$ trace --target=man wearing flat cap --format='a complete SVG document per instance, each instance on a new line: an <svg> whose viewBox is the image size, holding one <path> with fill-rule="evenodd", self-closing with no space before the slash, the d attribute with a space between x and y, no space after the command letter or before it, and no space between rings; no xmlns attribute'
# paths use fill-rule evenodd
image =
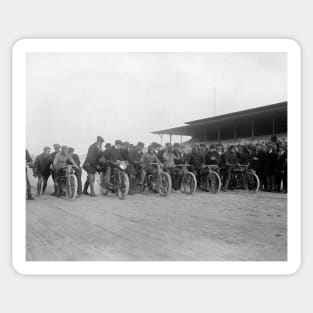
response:
<svg viewBox="0 0 313 313"><path fill-rule="evenodd" d="M110 149L107 155L106 156L106 161L110 161L116 163L114 162L121 161L126 161L125 152L124 154L122 149L123 147L123 142L120 140L116 140L115 143ZM115 168L111 165L107 165L105 174L106 180L106 184L109 185L110 183L111 174L114 169Z"/></svg>
<svg viewBox="0 0 313 313"><path fill-rule="evenodd" d="M47 146L43 148L43 153L42 153L36 157L33 168L34 177L38 177L37 188L37 196L41 196L39 195L44 194L47 186L47 182L49 178L51 173L51 169L52 161L50 153L50 147Z"/></svg>
<svg viewBox="0 0 313 313"><path fill-rule="evenodd" d="M88 189L90 185L90 195L94 197L95 196L96 196L94 189L95 175L96 174L99 163L99 158L101 154L102 150L102 144L104 143L104 139L100 136L97 136L97 141L90 146L89 146L86 159L83 165L83 169L87 172L87 178L85 183L84 186L83 194L88 195Z"/></svg>
<svg viewBox="0 0 313 313"><path fill-rule="evenodd" d="M52 163L50 164L53 164L55 157L61 150L61 148L60 144L53 144L54 152L53 151L50 155L51 161ZM54 184L54 187L56 187L55 184L55 172L51 167L51 173ZM51 195L56 195L56 188L53 189L55 189L53 194Z"/></svg>

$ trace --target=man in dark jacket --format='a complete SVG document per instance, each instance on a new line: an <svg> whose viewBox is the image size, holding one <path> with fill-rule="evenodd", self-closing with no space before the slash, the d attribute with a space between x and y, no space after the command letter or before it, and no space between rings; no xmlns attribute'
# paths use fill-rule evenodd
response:
<svg viewBox="0 0 313 313"><path fill-rule="evenodd" d="M141 181L141 170L140 159L143 153L144 143L142 142L138 142L136 146L130 146L128 152L128 159L127 174L129 175L130 181L130 189L129 194L134 194L136 190L137 181Z"/></svg>
<svg viewBox="0 0 313 313"><path fill-rule="evenodd" d="M55 157L61 150L61 148L60 144L54 144L53 146L54 150L55 151L50 154L50 156L52 161L52 165L53 164ZM54 187L55 185L55 173L53 169L51 169L52 178L54 183ZM52 195L56 195L56 187L55 189Z"/></svg>
<svg viewBox="0 0 313 313"><path fill-rule="evenodd" d="M283 187L282 190L285 194L287 191L287 150L285 146L281 145L279 148L279 152L277 158L276 177L277 192L280 192L281 190L281 183L283 183Z"/></svg>
<svg viewBox="0 0 313 313"><path fill-rule="evenodd" d="M94 189L95 175L98 169L98 163L100 155L101 155L102 147L104 140L101 136L98 136L96 142L90 146L89 146L86 159L83 165L83 169L87 172L87 178L85 183L84 186L83 194L89 195L88 192L88 188L90 185L91 196L96 196Z"/></svg>
<svg viewBox="0 0 313 313"><path fill-rule="evenodd" d="M34 177L38 177L37 188L37 196L39 197L41 193L44 194L47 186L47 182L51 173L51 169L52 161L50 153L50 147L44 147L43 152L43 153L37 156L35 160L33 169L34 175Z"/></svg>
<svg viewBox="0 0 313 313"><path fill-rule="evenodd" d="M27 167L27 166L32 167L33 163L33 161L27 149L26 151L26 178L27 194L27 200L34 200L34 199L31 192L31 187L28 176Z"/></svg>
<svg viewBox="0 0 313 313"><path fill-rule="evenodd" d="M246 146L239 145L238 147L237 158L239 163L243 165L249 165L251 160L249 152Z"/></svg>
<svg viewBox="0 0 313 313"><path fill-rule="evenodd" d="M69 156L70 155L75 162L78 167L76 168L75 169L75 175L77 179L77 193L78 197L81 196L82 192L82 180L81 182L82 170L80 164L80 160L78 155L74 153L74 148L70 147L68 149Z"/></svg>
<svg viewBox="0 0 313 313"><path fill-rule="evenodd" d="M106 157L106 161L114 162L115 163L118 161L126 161L125 157L126 157L125 151L122 150L123 144L124 143L120 140L116 140L115 143L115 145L110 148ZM106 184L110 184L111 174L114 168L114 165L107 164L106 172L105 174L106 180Z"/></svg>
<svg viewBox="0 0 313 313"><path fill-rule="evenodd" d="M277 154L274 149L273 145L269 144L267 150L266 157L264 167L264 173L266 177L266 190L270 192L276 191L275 190L275 177L277 162Z"/></svg>
<svg viewBox="0 0 313 313"><path fill-rule="evenodd" d="M215 150L215 146L214 145L210 145L208 149L208 151L205 156L205 164L208 165L220 165L221 161L221 155Z"/></svg>
<svg viewBox="0 0 313 313"><path fill-rule="evenodd" d="M231 145L225 155L225 173L226 175L225 180L225 184L223 190L226 191L227 191L231 177L233 168L238 165L237 153L236 150L235 146Z"/></svg>
<svg viewBox="0 0 313 313"><path fill-rule="evenodd" d="M260 186L261 190L264 190L264 188L266 185L266 180L264 172L264 166L266 158L266 152L262 150L262 145L258 143L259 144L256 144L255 148L252 153L251 162L251 166L256 172L256 173L260 180Z"/></svg>
<svg viewBox="0 0 313 313"><path fill-rule="evenodd" d="M191 152L189 160L192 168L192 171L196 176L198 183L199 186L200 184L200 176L201 166L204 164L205 160L204 156L200 149L198 145L194 145Z"/></svg>

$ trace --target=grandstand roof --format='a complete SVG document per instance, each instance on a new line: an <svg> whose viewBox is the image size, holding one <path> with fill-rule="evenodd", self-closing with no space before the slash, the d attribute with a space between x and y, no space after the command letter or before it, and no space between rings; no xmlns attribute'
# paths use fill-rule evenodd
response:
<svg viewBox="0 0 313 313"><path fill-rule="evenodd" d="M239 125L248 121L255 120L270 120L283 117L287 119L287 101L282 102L264 106L230 113L206 118L202 119L185 122L186 125L178 127L161 130L152 132L153 134L164 135L162 134L172 135L193 136L199 129L204 127L207 128L214 127L214 128L231 124L235 124Z"/></svg>

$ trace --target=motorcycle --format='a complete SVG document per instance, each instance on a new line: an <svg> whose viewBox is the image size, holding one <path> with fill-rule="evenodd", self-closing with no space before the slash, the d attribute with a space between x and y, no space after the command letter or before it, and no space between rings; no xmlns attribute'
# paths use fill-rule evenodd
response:
<svg viewBox="0 0 313 313"><path fill-rule="evenodd" d="M75 169L73 165L67 164L65 168L63 169L61 174L59 177L59 186L60 190L59 191L61 196L65 197L68 200L72 200L76 198L78 185L76 176L75 175Z"/></svg>
<svg viewBox="0 0 313 313"><path fill-rule="evenodd" d="M172 186L172 182L171 177L168 173L163 171L161 164L157 163L150 163L148 164L156 168L155 173L146 175L144 183L142 187L142 193L147 187L152 192L158 193L162 196L166 196L170 193Z"/></svg>
<svg viewBox="0 0 313 313"><path fill-rule="evenodd" d="M121 161L113 162L109 161L104 164L107 166L101 170L100 171L100 179L99 183L100 189L102 194L106 196L110 192L117 195L119 199L123 200L127 197L129 190L129 184L130 186L129 178L126 172L127 166L127 161ZM106 180L106 167L110 166L112 170L110 176L110 184Z"/></svg>

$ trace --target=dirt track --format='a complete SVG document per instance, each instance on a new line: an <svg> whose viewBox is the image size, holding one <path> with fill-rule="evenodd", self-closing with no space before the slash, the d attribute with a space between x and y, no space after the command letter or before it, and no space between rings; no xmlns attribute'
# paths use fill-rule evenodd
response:
<svg viewBox="0 0 313 313"><path fill-rule="evenodd" d="M242 191L222 193L215 195L198 191L194 196L188 196L178 192L172 193L166 198L153 194L141 194L128 197L124 202L112 196L108 197L99 196L95 198L84 196L72 202L46 195L33 201L27 201L27 236L26 260L78 260L82 261L93 260L215 260L263 260L270 261L287 259L287 196L282 194L262 193L253 194Z"/></svg>

